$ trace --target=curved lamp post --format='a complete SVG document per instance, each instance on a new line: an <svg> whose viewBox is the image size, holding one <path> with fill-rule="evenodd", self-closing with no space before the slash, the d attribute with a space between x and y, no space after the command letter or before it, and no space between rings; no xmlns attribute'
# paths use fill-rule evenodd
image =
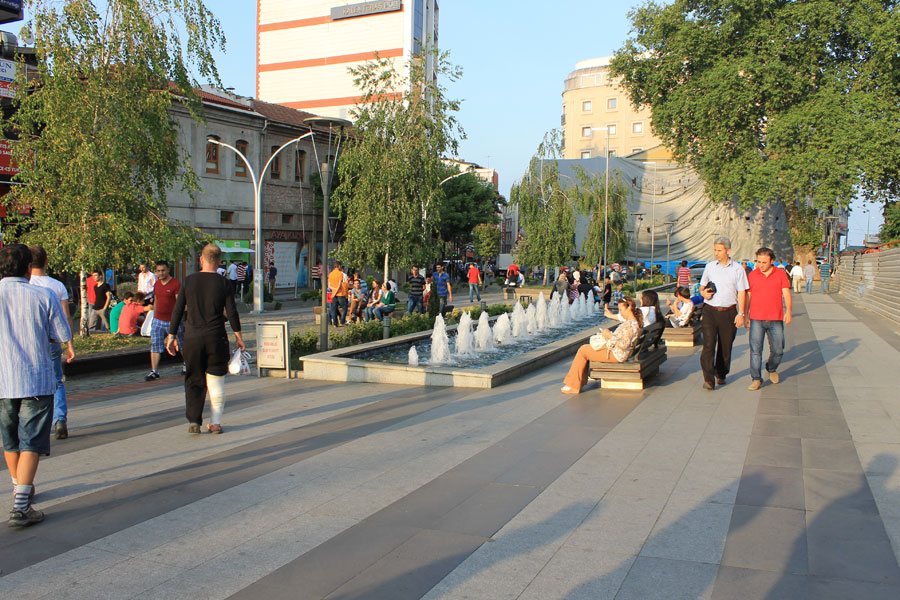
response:
<svg viewBox="0 0 900 600"><path fill-rule="evenodd" d="M259 180L246 156L234 146L208 136L207 141L231 149L240 157L249 171L253 183L254 199L254 238L255 242L254 257L255 264L253 293L254 313L263 313L263 302L264 295L262 290L263 280L261 229L261 190L264 174L276 156L285 148L305 138L314 135L310 132L287 142L280 147L271 155L260 173Z"/></svg>

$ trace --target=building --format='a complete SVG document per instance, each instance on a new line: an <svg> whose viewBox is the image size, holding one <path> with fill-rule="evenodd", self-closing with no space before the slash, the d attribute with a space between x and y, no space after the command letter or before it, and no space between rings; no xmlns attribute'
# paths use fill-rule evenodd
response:
<svg viewBox="0 0 900 600"><path fill-rule="evenodd" d="M480 164L454 159L441 159L445 165L458 168L461 173L471 172L484 181L493 184L497 189L499 186L499 177L498 173L495 169L488 167L482 167Z"/></svg>
<svg viewBox="0 0 900 600"><path fill-rule="evenodd" d="M625 91L609 75L610 56L579 61L572 72L565 78L561 123L563 131L563 159L586 159L604 156L607 140L605 129L609 130L609 152L612 157L624 157L659 146L661 142L651 131L651 113L649 109L634 109Z"/></svg>
<svg viewBox="0 0 900 600"><path fill-rule="evenodd" d="M340 0L257 0L257 79L256 96L262 100L331 117L351 118L350 112L361 96L348 70L378 57L390 59L398 70L405 70L411 57L419 53L425 43L438 44L439 10L437 0L380 0L354 3ZM433 75L433 59L428 57L428 76Z"/></svg>

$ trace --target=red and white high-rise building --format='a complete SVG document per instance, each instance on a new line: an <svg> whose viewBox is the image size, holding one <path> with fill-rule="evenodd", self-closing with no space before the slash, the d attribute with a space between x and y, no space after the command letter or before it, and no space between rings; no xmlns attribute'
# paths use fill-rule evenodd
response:
<svg viewBox="0 0 900 600"><path fill-rule="evenodd" d="M392 60L398 69L405 69L410 57L418 53L426 43L438 44L438 0L374 0L370 1L316 0L257 0L257 74L256 96L262 100L326 116L351 118L350 110L358 101L361 92L354 85L348 68L360 65L378 56ZM429 56L429 70L433 67Z"/></svg>

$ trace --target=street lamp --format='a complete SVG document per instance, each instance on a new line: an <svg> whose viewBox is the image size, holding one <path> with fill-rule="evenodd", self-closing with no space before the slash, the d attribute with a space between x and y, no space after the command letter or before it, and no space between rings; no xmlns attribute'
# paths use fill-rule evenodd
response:
<svg viewBox="0 0 900 600"><path fill-rule="evenodd" d="M653 179L651 179L652 186L651 191L651 225L650 229L651 239L651 254L650 258L651 268L651 278L653 273L654 261L655 239L655 193L657 169L657 164L655 161L651 161L644 164L653 165Z"/></svg>
<svg viewBox="0 0 900 600"><path fill-rule="evenodd" d="M666 225L667 248L666 271L666 275L670 275L670 242L672 231L674 226L678 222L674 221L667 221L663 223Z"/></svg>
<svg viewBox="0 0 900 600"><path fill-rule="evenodd" d="M285 143L272 154L261 171L258 179L247 157L235 147L212 137L207 137L207 142L228 148L235 152L243 161L249 172L253 183L254 199L254 238L255 242L254 257L255 266L254 275L253 297L254 307L253 312L262 313L264 309L263 304L263 280L261 230L261 190L264 174L274 159L284 148L314 134L310 132Z"/></svg>
<svg viewBox="0 0 900 600"><path fill-rule="evenodd" d="M332 181L332 166L328 161L328 155L323 163L319 161L316 145L312 144L318 167L323 194L323 213L322 228L323 232L321 283L321 308L322 312L320 320L320 352L328 351L328 339L327 328L328 324L327 305L327 268L329 199ZM331 140L332 128L338 126L342 133L344 126L351 126L350 122L344 119L333 117L321 117L317 116L304 119L305 123L311 128L308 135L312 135L312 126L318 126L323 128L327 127L329 132L329 153ZM335 152L335 161L340 150L341 135L339 133L337 148Z"/></svg>
<svg viewBox="0 0 900 600"><path fill-rule="evenodd" d="M635 246L633 258L634 274L634 291L637 292L637 262L638 244L641 222L645 213L635 212L636 213L631 213L635 218L634 230Z"/></svg>

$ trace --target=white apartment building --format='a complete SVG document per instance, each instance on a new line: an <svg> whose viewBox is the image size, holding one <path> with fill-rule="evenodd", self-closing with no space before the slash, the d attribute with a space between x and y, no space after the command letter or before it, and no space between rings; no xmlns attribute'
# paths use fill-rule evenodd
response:
<svg viewBox="0 0 900 600"><path fill-rule="evenodd" d="M378 57L390 59L398 69L404 69L410 58L419 52L426 42L437 45L439 16L438 0L378 0L359 2L339 0L257 0L257 75L256 96L261 100L330 117L351 118L350 111L360 98L360 92L348 70ZM434 69L429 58L428 70Z"/></svg>

